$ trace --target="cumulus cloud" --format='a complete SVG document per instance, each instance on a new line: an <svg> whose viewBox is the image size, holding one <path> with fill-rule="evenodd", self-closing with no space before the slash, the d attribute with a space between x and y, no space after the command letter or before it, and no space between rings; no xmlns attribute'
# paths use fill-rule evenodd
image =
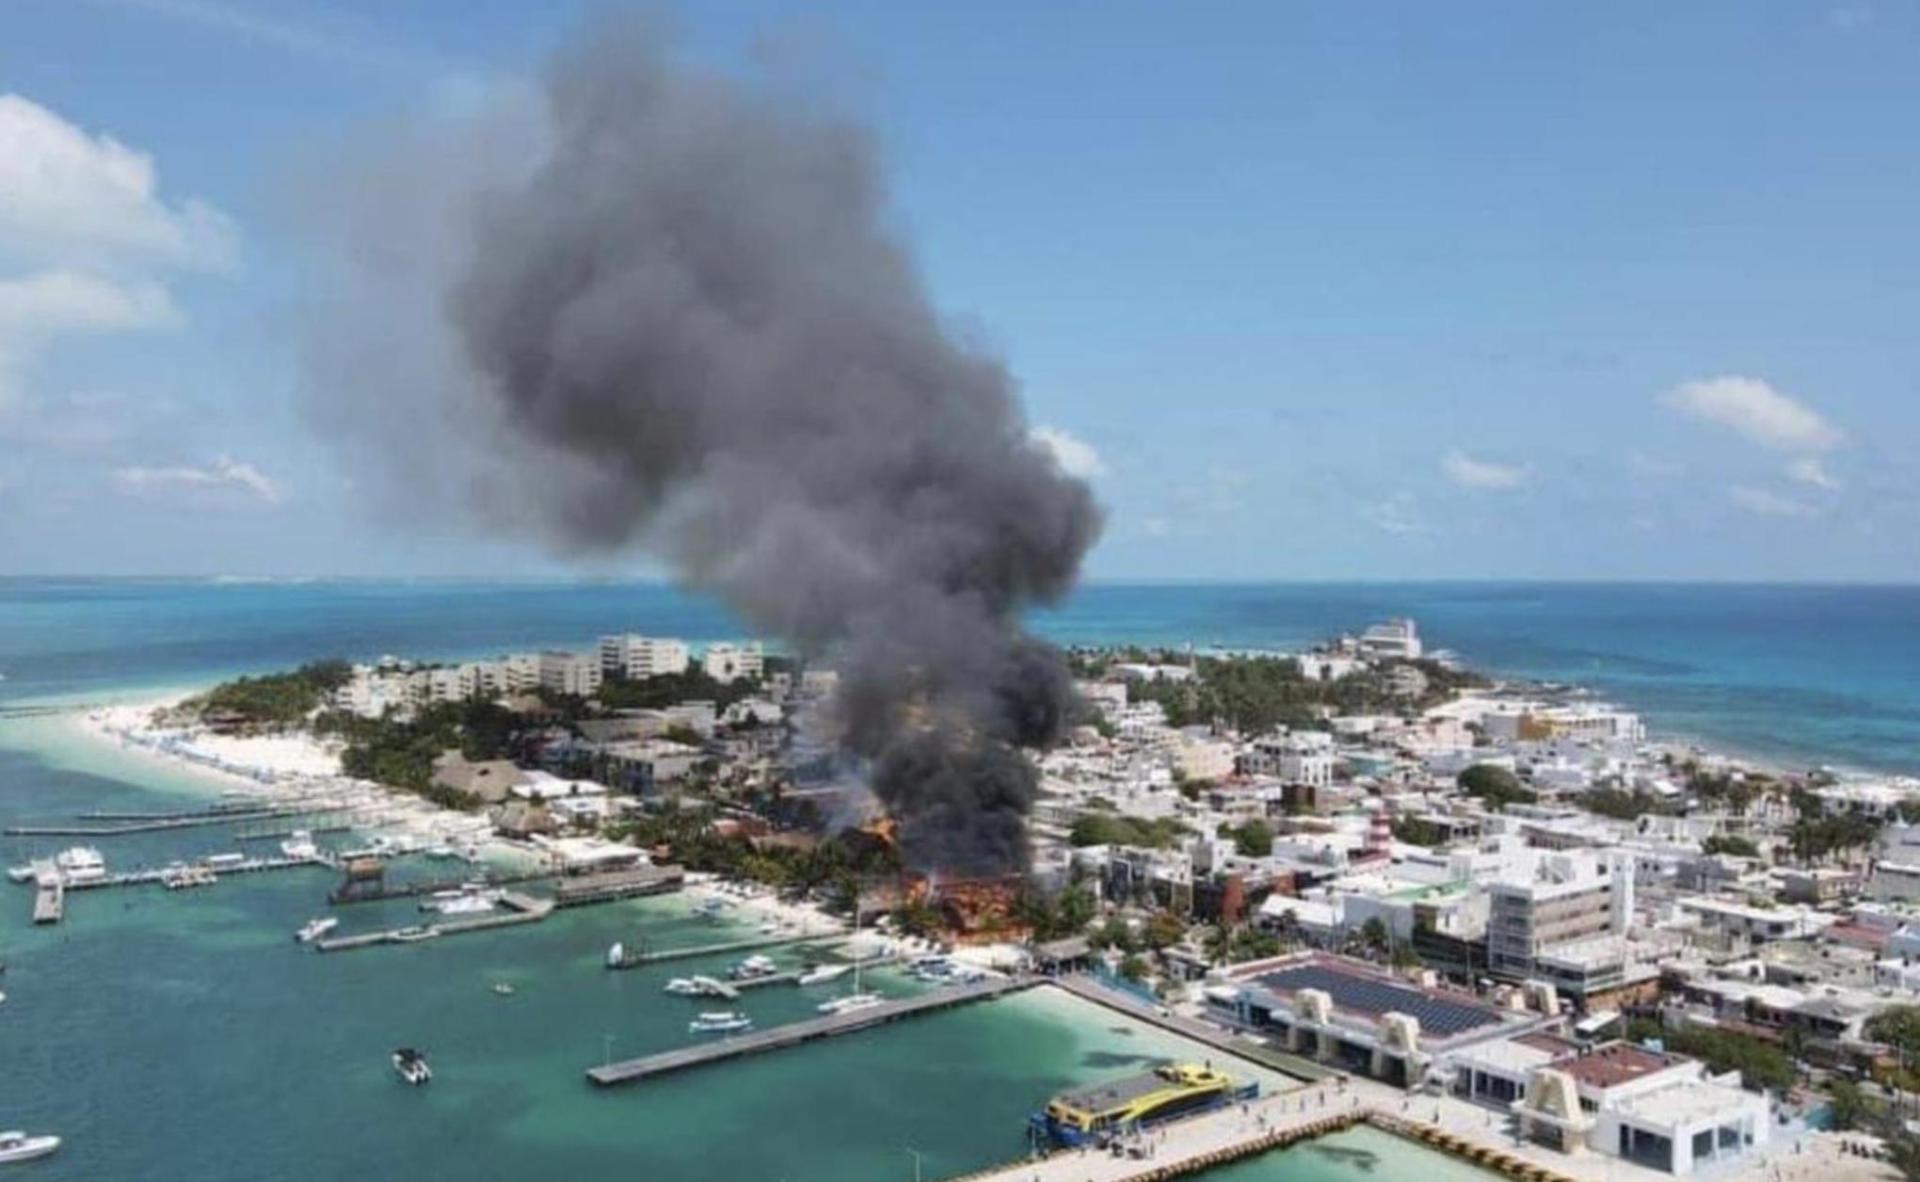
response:
<svg viewBox="0 0 1920 1182"><path fill-rule="evenodd" d="M202 201L191 199L171 205L160 199L153 158L106 135L91 135L50 110L14 93L0 94L0 256L31 265L48 263L113 267L152 264L191 267L225 267L235 256L235 232L228 216Z"/></svg>
<svg viewBox="0 0 1920 1182"><path fill-rule="evenodd" d="M1031 440L1049 453L1058 467L1068 475L1082 479L1090 479L1104 474L1106 470L1103 460L1092 445L1063 429L1042 425L1033 427L1029 432Z"/></svg>
<svg viewBox="0 0 1920 1182"><path fill-rule="evenodd" d="M1666 404L1694 418L1726 428L1762 446L1787 452L1823 452L1844 442L1845 434L1812 408L1755 377L1721 376L1683 383L1667 393Z"/></svg>
<svg viewBox="0 0 1920 1182"><path fill-rule="evenodd" d="M91 134L52 111L17 94L0 94L0 415L26 413L22 379L36 357L63 335L130 331L171 326L182 319L163 279L168 272L186 269L222 269L234 262L237 241L230 219L206 203L192 199L170 203L160 197L153 158L106 135Z"/></svg>
<svg viewBox="0 0 1920 1182"><path fill-rule="evenodd" d="M1515 489L1527 482L1531 471L1525 466L1506 465L1473 457L1457 449L1447 452L1441 460L1442 470L1448 479L1459 486L1473 489L1501 491Z"/></svg>
<svg viewBox="0 0 1920 1182"><path fill-rule="evenodd" d="M1734 485L1728 489L1729 500L1739 508L1759 515L1773 517L1802 518L1814 516L1815 511L1811 506L1763 487L1748 485Z"/></svg>
<svg viewBox="0 0 1920 1182"><path fill-rule="evenodd" d="M1839 481L1826 470L1820 458L1809 456L1792 461L1787 465L1786 472L1787 476L1794 481L1827 491L1836 491L1841 487Z"/></svg>
<svg viewBox="0 0 1920 1182"><path fill-rule="evenodd" d="M130 466L117 469L113 474L114 483L125 491L135 492L202 489L228 489L241 491L264 503L276 504L284 497L280 485L253 465L222 456L207 466Z"/></svg>

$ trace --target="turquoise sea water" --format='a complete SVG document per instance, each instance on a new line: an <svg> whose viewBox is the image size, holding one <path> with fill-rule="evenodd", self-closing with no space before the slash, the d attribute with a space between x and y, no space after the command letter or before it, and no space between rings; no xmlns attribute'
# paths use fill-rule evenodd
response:
<svg viewBox="0 0 1920 1182"><path fill-rule="evenodd" d="M1781 761L1911 771L1920 765L1920 587L1439 583L1435 584L1093 585L1033 619L1038 630L1066 643L1124 642L1287 649L1394 614L1418 617L1431 645L1453 649L1474 665L1508 674L1587 683L1644 711L1657 733L1694 738ZM711 640L744 631L711 601L653 584L537 584L379 583L237 584L188 581L0 579L0 701L106 693L119 687L185 684L238 670L281 667L327 653L363 658L390 652L443 658L545 644L583 644L603 632L631 628Z"/></svg>
<svg viewBox="0 0 1920 1182"><path fill-rule="evenodd" d="M714 932L670 898L569 912L534 927L321 957L293 945L290 932L320 909L330 876L319 870L250 877L198 892L116 891L77 896L61 928L32 929L26 889L1 883L0 1126L58 1131L70 1139L61 1154L21 1173L42 1179L575 1178L872 1180L912 1178L911 1148L934 1179L1018 1155L1026 1111L1058 1089L1191 1052L1173 1038L1048 991L608 1093L589 1088L581 1072L601 1058L681 1045L694 1004L659 993L664 977L723 967L696 962L611 974L598 963L608 942L644 929L660 944L708 941ZM1434 587L1094 587L1036 624L1058 639L1286 647L1390 613L1417 614L1435 642L1512 672L1602 681L1672 729L1833 762L1913 766L1920 711L1902 668L1916 648L1914 591ZM714 639L740 630L711 604L654 586L277 585L11 580L0 582L0 703L55 698L86 701L334 654L448 656L586 639L625 627ZM75 740L70 720L0 720L0 825L64 819L83 809L152 809L199 801L190 777ZM1221 1172L1218 1179L1331 1182L1415 1176L1462 1182L1485 1177L1397 1140L1362 1130ZM147 864L232 848L232 834L202 828L103 841L113 865ZM401 1042L429 1048L439 1076L428 1090L405 1089L390 1077L384 1056ZM811 1013L799 991L773 988L744 1003L763 1025ZM345 910L345 930L413 922L411 903ZM0 864L58 844L0 837ZM489 992L496 979L517 985L510 999Z"/></svg>

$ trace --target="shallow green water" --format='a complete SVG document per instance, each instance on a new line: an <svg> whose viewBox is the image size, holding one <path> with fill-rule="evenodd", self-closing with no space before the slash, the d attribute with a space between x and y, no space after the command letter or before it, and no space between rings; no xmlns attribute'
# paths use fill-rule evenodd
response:
<svg viewBox="0 0 1920 1182"><path fill-rule="evenodd" d="M723 970L726 958L686 961L615 974L600 967L607 943L643 930L657 946L705 944L726 934L669 898L566 911L541 924L420 944L319 956L291 941L292 930L322 909L332 874L319 869L250 876L200 891L116 890L72 896L64 926L31 928L28 889L0 883L0 955L9 963L0 1022L0 1126L59 1132L69 1140L59 1155L30 1168L33 1179L283 1180L355 1176L371 1179L815 1179L839 1182L911 1178L911 1147L932 1179L1019 1156L1026 1113L1055 1091L1163 1059L1204 1056L1181 1040L1048 989L614 1091L592 1089L582 1072L602 1060L686 1044L686 1021L705 1004L662 994L667 976ZM0 724L0 824L63 819L85 808L147 809L198 802L185 778L160 774L139 758L77 746L56 726ZM1332 1141L1219 1175L1335 1182L1376 1175L1391 1153L1340 1154ZM102 841L111 866L125 867L234 848L230 833L200 828ZM827 991L777 986L750 993L742 1004L762 1027L807 1016ZM409 1089L393 1080L385 1056L400 1043L428 1048L437 1073L431 1088ZM417 922L411 900L344 908L342 932ZM62 843L0 838L0 860L9 864ZM904 994L912 983L881 975L881 990ZM501 979L518 988L508 999L489 991ZM1393 1143L1431 1164L1434 1154Z"/></svg>

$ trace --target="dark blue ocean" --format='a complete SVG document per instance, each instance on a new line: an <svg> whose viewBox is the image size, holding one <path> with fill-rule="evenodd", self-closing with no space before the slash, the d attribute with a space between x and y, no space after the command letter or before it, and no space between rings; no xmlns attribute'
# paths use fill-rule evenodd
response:
<svg viewBox="0 0 1920 1182"><path fill-rule="evenodd" d="M1654 732L1793 763L1920 772L1920 587L1782 585L1497 583L1089 585L1055 610L1035 613L1034 627L1060 642L1290 648L1394 614L1417 617L1430 645L1452 649L1474 666L1508 675L1582 682L1643 711ZM244 583L168 580L0 579L0 701L101 694L129 688L184 685L237 671L277 668L322 655L452 657L549 644L582 645L605 631L640 630L711 640L743 632L717 603L658 584L381 582Z"/></svg>

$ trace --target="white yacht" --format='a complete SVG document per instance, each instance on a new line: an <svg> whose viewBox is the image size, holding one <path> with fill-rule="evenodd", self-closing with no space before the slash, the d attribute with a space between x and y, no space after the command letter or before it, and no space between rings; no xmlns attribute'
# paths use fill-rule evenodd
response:
<svg viewBox="0 0 1920 1182"><path fill-rule="evenodd" d="M770 958L764 955L751 955L729 969L729 977L735 980L751 980L773 975L778 971L777 964Z"/></svg>
<svg viewBox="0 0 1920 1182"><path fill-rule="evenodd" d="M17 1130L0 1132L0 1164L26 1161L49 1155L59 1148L62 1139L54 1135L30 1135Z"/></svg>
<svg viewBox="0 0 1920 1182"><path fill-rule="evenodd" d="M847 995L820 1003L816 1008L822 1014L837 1016L870 1009L883 1004L885 1000L881 995L869 992L862 992Z"/></svg>
<svg viewBox="0 0 1920 1182"><path fill-rule="evenodd" d="M689 1023L689 1032L694 1034L709 1033L732 1033L751 1029L753 1024L750 1018L736 1011L704 1012Z"/></svg>
<svg viewBox="0 0 1920 1182"><path fill-rule="evenodd" d="M691 978L677 977L669 980L664 987L664 992L679 996L699 996L703 991L698 982Z"/></svg>
<svg viewBox="0 0 1920 1182"><path fill-rule="evenodd" d="M7 875L10 880L15 883L24 883L34 880L36 873L35 867L30 864L23 864L8 868Z"/></svg>
<svg viewBox="0 0 1920 1182"><path fill-rule="evenodd" d="M288 840L281 843L280 848L283 855L289 859L312 860L318 859L320 852L310 831L302 829L292 831Z"/></svg>
<svg viewBox="0 0 1920 1182"><path fill-rule="evenodd" d="M802 986L807 986L831 982L851 971L853 966L845 964L822 964L806 971L798 979L797 983Z"/></svg>
<svg viewBox="0 0 1920 1182"><path fill-rule="evenodd" d="M54 863L65 884L70 886L97 882L107 877L104 859L99 851L94 847L75 846L55 856Z"/></svg>
<svg viewBox="0 0 1920 1182"><path fill-rule="evenodd" d="M329 916L316 918L309 921L298 930L294 936L299 943L310 943L324 936L339 926L339 918Z"/></svg>

